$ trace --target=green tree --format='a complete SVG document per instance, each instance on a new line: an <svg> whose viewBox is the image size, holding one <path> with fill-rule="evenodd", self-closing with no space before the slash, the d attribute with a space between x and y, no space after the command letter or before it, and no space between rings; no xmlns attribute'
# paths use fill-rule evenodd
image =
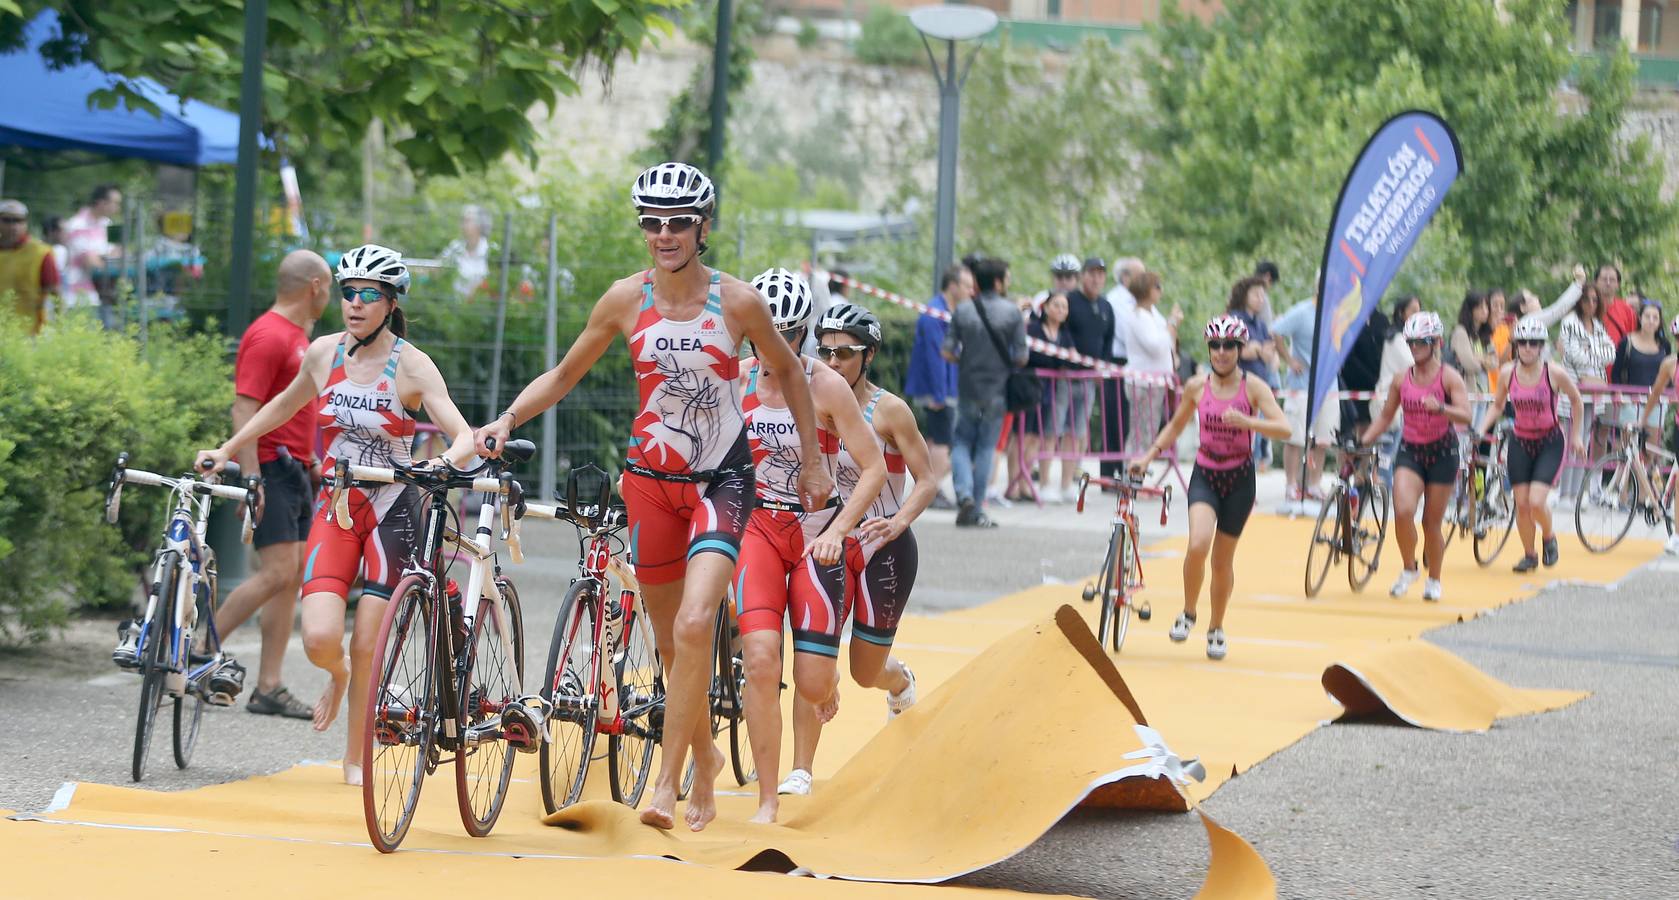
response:
<svg viewBox="0 0 1679 900"><path fill-rule="evenodd" d="M686 30L690 38L707 51L696 66L687 86L672 99L664 123L650 137L644 160L650 164L670 160L702 162L711 140L711 98L714 80L714 57L717 34L717 4L714 0L692 7ZM750 79L752 63L756 58L753 42L771 31L772 21L763 0L737 0L731 7L734 13L727 65L727 97L731 111Z"/></svg>
<svg viewBox="0 0 1679 900"><path fill-rule="evenodd" d="M1556 285L1575 260L1622 260L1637 279L1667 281L1661 254L1679 223L1674 205L1661 199L1662 172L1646 141L1618 138L1633 88L1633 66L1624 51L1581 65L1577 79L1559 0L1513 0L1498 5L1466 0L1418 0L1397 4L1349 4L1332 0L1233 0L1216 20L1206 24L1171 4L1140 63L1149 94L1137 136L1144 153L1144 184L1131 234L1146 243L1188 249L1191 256L1233 267L1262 255L1295 256L1306 290L1340 182L1366 137L1388 116L1412 107L1437 110L1458 132L1466 165L1433 229L1462 241L1458 251L1425 240L1416 260L1435 277L1434 290L1457 294L1469 283L1516 287ZM1559 87L1574 79L1579 111L1560 109ZM1460 270L1440 265L1449 256L1461 257Z"/></svg>
<svg viewBox="0 0 1679 900"><path fill-rule="evenodd" d="M298 0L269 0L264 85L264 132L294 155L320 147L329 151L356 146L376 117L406 136L395 145L417 174L446 174L483 169L512 149L534 160L536 132L527 116L538 102L551 109L559 96L577 91L577 74L598 67L606 78L620 52L635 52L650 35L670 30L662 14L687 0L597 0L560 4L538 0L368 0L355 3L314 4ZM167 4L140 0L26 0L19 5L27 18L48 7L57 11L63 34L43 47L43 55L56 62L90 61L120 78L96 102L152 108L129 79L151 76L184 97L236 109L240 82L244 5L240 0L183 0ZM0 20L0 47L17 45L22 17Z"/></svg>

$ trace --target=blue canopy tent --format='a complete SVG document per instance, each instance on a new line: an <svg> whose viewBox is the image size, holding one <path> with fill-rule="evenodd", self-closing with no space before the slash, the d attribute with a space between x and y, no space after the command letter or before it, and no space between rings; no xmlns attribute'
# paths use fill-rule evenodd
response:
<svg viewBox="0 0 1679 900"><path fill-rule="evenodd" d="M89 108L88 96L95 91L111 87L117 79L88 63L53 70L40 55L40 44L59 35L58 17L49 9L26 25L24 47L0 56L0 84L6 85L7 102L0 103L0 146L10 145L44 151L85 151L108 156L138 158L187 167L237 162L239 115L196 101L181 101L156 82L142 78L133 82L138 91L159 108L160 114L118 106L108 109Z"/></svg>

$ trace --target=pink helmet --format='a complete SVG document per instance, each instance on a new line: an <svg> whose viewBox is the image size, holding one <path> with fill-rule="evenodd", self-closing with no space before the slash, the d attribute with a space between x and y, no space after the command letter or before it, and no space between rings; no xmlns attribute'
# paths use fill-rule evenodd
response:
<svg viewBox="0 0 1679 900"><path fill-rule="evenodd" d="M1249 333L1246 324L1239 318L1230 314L1222 314L1211 319L1204 330L1204 338L1209 341L1214 340L1235 340L1245 343L1249 340Z"/></svg>

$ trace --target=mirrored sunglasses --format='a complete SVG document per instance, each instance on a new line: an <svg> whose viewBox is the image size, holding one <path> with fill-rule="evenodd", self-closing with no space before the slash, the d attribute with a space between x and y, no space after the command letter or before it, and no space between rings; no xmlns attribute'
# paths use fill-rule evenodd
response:
<svg viewBox="0 0 1679 900"><path fill-rule="evenodd" d="M673 236L683 234L696 227L704 220L702 216L691 214L684 214L668 216L662 216L645 214L638 217L638 222L643 231L650 235L658 234L667 228Z"/></svg>
<svg viewBox="0 0 1679 900"><path fill-rule="evenodd" d="M829 346L824 345L817 348L818 356L824 360L835 359L846 363L864 353L868 348L864 345L851 345Z"/></svg>
<svg viewBox="0 0 1679 900"><path fill-rule="evenodd" d="M384 301L388 298L380 289L372 287L354 288L341 286L341 295L345 301L354 302L358 301L365 305L369 305Z"/></svg>

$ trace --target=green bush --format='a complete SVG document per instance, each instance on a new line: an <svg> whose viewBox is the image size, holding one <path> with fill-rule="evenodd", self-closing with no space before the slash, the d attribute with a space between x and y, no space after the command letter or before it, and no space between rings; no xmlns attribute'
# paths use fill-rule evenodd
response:
<svg viewBox="0 0 1679 900"><path fill-rule="evenodd" d="M862 23L861 32L854 49L858 59L866 63L881 65L906 65L918 62L925 52L919 34L906 16L887 5L877 3L870 8Z"/></svg>
<svg viewBox="0 0 1679 900"><path fill-rule="evenodd" d="M136 466L167 474L185 472L195 450L225 438L233 386L222 339L153 325L145 354L133 336L106 332L82 317L53 324L32 339L15 316L0 312L0 435L0 461L5 464L6 481L0 494L0 559L4 559L5 583L0 589L0 640L37 639L62 625L76 606L120 607L127 602L162 525L163 497L155 491L132 491L126 498L120 528L104 525L102 513L104 480L119 452L129 451Z"/></svg>
<svg viewBox="0 0 1679 900"><path fill-rule="evenodd" d="M803 19L800 24L799 30L796 36L796 44L801 49L808 50L814 47L820 39L820 34L813 20Z"/></svg>

